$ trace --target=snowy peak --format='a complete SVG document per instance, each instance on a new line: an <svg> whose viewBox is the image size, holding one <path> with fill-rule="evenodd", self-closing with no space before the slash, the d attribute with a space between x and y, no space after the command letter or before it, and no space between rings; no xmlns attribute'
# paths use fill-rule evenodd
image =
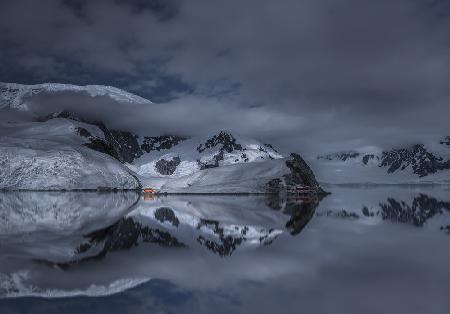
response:
<svg viewBox="0 0 450 314"><path fill-rule="evenodd" d="M201 153L207 149L211 149L220 146L220 150L223 150L229 153L234 152L232 151L237 150L242 151L243 149L241 145L236 142L236 140L233 135L224 131L221 131L221 132L208 139L205 143L200 144L197 148L197 152Z"/></svg>
<svg viewBox="0 0 450 314"><path fill-rule="evenodd" d="M152 102L144 98L111 86L95 85L77 86L77 85L53 83L47 83L32 85L27 85L11 83L6 83L0 82L0 108L10 108L28 112L29 108L26 103L27 98L42 93L49 93L51 94L68 91L86 93L90 96L106 96L116 101L123 103L151 104Z"/></svg>

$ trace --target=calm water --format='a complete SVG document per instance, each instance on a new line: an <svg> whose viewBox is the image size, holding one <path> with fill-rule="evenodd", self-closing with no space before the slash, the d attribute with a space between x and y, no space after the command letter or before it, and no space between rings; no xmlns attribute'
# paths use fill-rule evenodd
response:
<svg viewBox="0 0 450 314"><path fill-rule="evenodd" d="M13 192L0 194L0 313L228 313L232 312L253 313L450 313L450 187L346 187L328 186L328 190L334 193L319 203L254 196L171 196L152 199L133 193L41 193Z"/></svg>

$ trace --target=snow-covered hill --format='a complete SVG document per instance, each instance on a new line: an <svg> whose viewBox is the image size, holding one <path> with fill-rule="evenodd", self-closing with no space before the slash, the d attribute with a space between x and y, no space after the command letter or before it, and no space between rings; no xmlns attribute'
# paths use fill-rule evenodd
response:
<svg viewBox="0 0 450 314"><path fill-rule="evenodd" d="M99 189L134 189L142 186L157 188L164 192L229 193L257 193L285 189L288 185L303 184L318 186L313 174L299 155L285 158L270 145L224 131L202 137L193 137L169 135L153 136L112 129L97 119L93 121L77 113L65 110L43 113L29 106L34 96L44 93L51 94L70 91L82 93L93 101L90 105L95 105L96 96L106 96L124 104L151 104L151 102L122 90L106 86L79 86L63 84L51 84L27 85L0 83L0 112L26 112L30 114L23 120L0 119L0 189Z"/></svg>
<svg viewBox="0 0 450 314"><path fill-rule="evenodd" d="M135 189L140 187L140 183L133 172L112 157L86 147L86 139L78 135L80 128L91 130L92 134L102 135L101 131L94 126L67 119L54 119L44 122L29 122L0 124L0 178L0 189L50 190L97 189Z"/></svg>
<svg viewBox="0 0 450 314"><path fill-rule="evenodd" d="M320 182L344 184L348 183L403 184L431 183L442 184L450 184L450 142L448 136L442 139L422 144L417 144L385 151L376 149L368 150L353 151L341 152L318 156L315 160L310 161L311 165L315 172Z"/></svg>

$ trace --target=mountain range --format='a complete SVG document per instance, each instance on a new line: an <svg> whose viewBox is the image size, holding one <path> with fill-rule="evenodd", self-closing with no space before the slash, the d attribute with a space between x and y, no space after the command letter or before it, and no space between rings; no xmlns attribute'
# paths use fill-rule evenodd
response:
<svg viewBox="0 0 450 314"><path fill-rule="evenodd" d="M419 143L386 150L377 149L339 152L321 155L317 156L311 163L316 172L318 177L321 182L333 183L376 183L380 184L393 183L413 184L416 183L437 183L446 184L450 183L450 136L443 137L426 143Z"/></svg>
<svg viewBox="0 0 450 314"><path fill-rule="evenodd" d="M63 110L42 115L30 106L37 95L55 94L68 91L90 96L94 101L99 96L108 97L124 106L129 103L147 105L153 103L140 97L112 87L94 85L85 87L63 84L53 84L27 85L0 83L0 110L27 113L28 119L17 121L12 120L2 121L0 144L0 189L55 190L100 189L139 189L143 187L152 187L164 192L199 193L261 193L285 190L290 186L300 184L319 187L312 171L299 154L292 154L287 158L280 154L272 145L232 134L226 131L220 131L210 136L194 137L167 134L156 136L149 136L111 128L101 121L91 119L71 111Z"/></svg>

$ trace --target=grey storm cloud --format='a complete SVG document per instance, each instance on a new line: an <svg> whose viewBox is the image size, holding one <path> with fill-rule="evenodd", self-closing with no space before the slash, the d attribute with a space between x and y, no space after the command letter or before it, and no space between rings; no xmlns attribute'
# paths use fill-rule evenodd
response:
<svg viewBox="0 0 450 314"><path fill-rule="evenodd" d="M440 137L449 133L450 96L450 6L447 1L429 0L349 0L221 1L217 0L165 1L49 0L45 1L17 0L2 3L0 12L1 80L26 82L57 81L90 84L103 84L110 79L116 86L150 98L159 91L165 94L164 100L144 118L142 112L112 123L120 126L133 125L148 125L148 132L169 131L197 134L217 128L235 130L246 135L263 137L286 150L297 150L311 153L356 148L369 145L388 146Z"/></svg>

